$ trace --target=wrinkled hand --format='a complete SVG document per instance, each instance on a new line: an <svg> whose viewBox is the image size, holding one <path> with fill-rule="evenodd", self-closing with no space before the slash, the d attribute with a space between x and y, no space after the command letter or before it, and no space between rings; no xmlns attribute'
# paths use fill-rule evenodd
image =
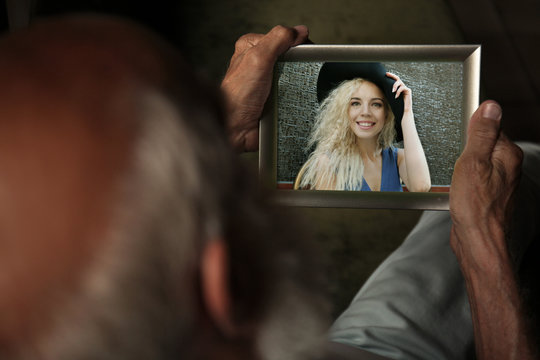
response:
<svg viewBox="0 0 540 360"><path fill-rule="evenodd" d="M521 163L523 155L521 149L514 144L500 131L501 109L499 105L491 100L483 103L470 119L467 144L455 167L451 186L450 199L450 210L453 221L451 244L457 256L465 248L478 251L475 255L481 255L485 252L482 247L495 245L500 247L495 251L503 251L504 244L465 244L461 243L464 238L472 239L486 237L493 238L503 232L509 220L508 211L511 206L511 198L519 180Z"/></svg>
<svg viewBox="0 0 540 360"><path fill-rule="evenodd" d="M505 228L510 224L512 197L520 177L520 169L523 156L523 152L500 132L501 109L497 103L489 101L482 104L472 117L469 125L468 140L463 153L456 164L452 181L450 197L450 210L453 222L450 243L458 261L464 278L470 305L477 359L502 360L517 359L521 360L538 359L539 349L528 319L528 312L524 306L516 276L516 271L508 250Z"/></svg>
<svg viewBox="0 0 540 360"><path fill-rule="evenodd" d="M404 108L404 112L408 112L412 111L412 92L410 88L406 86L400 78L396 75L387 71L386 76L395 80L392 90L393 93L395 93L395 98L398 98L403 93Z"/></svg>
<svg viewBox="0 0 540 360"><path fill-rule="evenodd" d="M268 34L247 34L239 38L235 45L235 51L231 59L230 65L222 82L221 88L225 96L228 116L227 125L230 141L235 148L240 151L256 151L258 147L258 122L271 88L273 67L278 57L292 46L298 45L306 41L308 37L308 29L304 26L287 27L281 26L276 26Z"/></svg>

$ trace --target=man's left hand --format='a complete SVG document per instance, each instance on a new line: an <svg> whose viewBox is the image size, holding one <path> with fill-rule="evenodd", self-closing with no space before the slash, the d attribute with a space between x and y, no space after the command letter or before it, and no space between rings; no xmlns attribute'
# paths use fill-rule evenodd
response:
<svg viewBox="0 0 540 360"><path fill-rule="evenodd" d="M277 58L291 47L305 42L308 37L308 28L302 25L292 27L276 26L268 34L247 34L239 38L235 45L235 50L221 87L225 95L227 110L227 127L231 143L239 151L256 151L258 147L258 124L263 108L271 89L273 68Z"/></svg>

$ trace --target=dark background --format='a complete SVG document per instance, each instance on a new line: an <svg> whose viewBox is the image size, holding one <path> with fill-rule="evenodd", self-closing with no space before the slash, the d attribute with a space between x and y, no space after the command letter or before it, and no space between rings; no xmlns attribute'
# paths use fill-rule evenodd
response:
<svg viewBox="0 0 540 360"><path fill-rule="evenodd" d="M540 56L540 0L335 0L331 1L317 0L231 0L139 1L117 0L0 0L0 31L8 31L6 4L10 7L11 29L23 27L41 17L76 11L92 11L119 15L131 18L149 26L182 50L195 67L199 68L218 84L224 73L236 39L246 32L266 32L275 24L289 25L304 24L309 26L312 41L322 44L482 44L482 96L500 101L504 111L503 129L514 140L540 140L540 68L537 64ZM351 300L355 292L382 259L399 244L414 225L421 212L416 211L327 209L294 209L301 215L306 217L317 239L331 259L328 268L337 314ZM254 161L257 156L245 156L245 161Z"/></svg>

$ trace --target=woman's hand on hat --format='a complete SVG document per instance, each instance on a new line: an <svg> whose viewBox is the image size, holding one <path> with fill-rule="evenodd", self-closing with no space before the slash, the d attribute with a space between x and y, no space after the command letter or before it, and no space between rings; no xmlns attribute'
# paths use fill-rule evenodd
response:
<svg viewBox="0 0 540 360"><path fill-rule="evenodd" d="M408 112L408 111L412 112L412 93L411 89L407 87L399 77L393 73L387 72L386 76L395 80L392 90L393 93L395 93L395 98L397 98L403 94L404 106L404 112Z"/></svg>
<svg viewBox="0 0 540 360"><path fill-rule="evenodd" d="M259 121L263 108L271 89L273 68L277 58L291 47L298 45L307 41L308 37L308 28L302 25L292 27L276 26L266 34L245 34L236 41L234 54L231 59L229 67L222 82L221 87L225 97L227 114L227 128L232 145L239 151L256 151L258 147L258 137Z"/></svg>

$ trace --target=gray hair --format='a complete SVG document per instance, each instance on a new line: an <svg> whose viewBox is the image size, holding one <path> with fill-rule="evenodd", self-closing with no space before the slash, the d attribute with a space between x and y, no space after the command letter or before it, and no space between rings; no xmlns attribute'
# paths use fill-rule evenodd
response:
<svg viewBox="0 0 540 360"><path fill-rule="evenodd" d="M53 329L33 346L26 346L19 355L21 359L147 359L190 358L190 334L196 326L195 317L199 300L196 283L200 250L206 241L214 236L224 236L231 254L231 285L234 319L240 323L255 320L261 324L257 344L263 359L293 359L316 352L326 329L328 308L321 291L322 282L315 269L305 262L312 259L303 246L303 241L285 220L263 202L257 188L235 159L216 120L216 112L200 103L205 99L183 99L183 103L191 106L179 106L159 92L147 89L140 97L139 135L133 154L131 166L118 184L117 202L110 215L112 222L106 235L110 240L86 272L80 288L66 297L70 300L60 306L53 319Z"/></svg>

